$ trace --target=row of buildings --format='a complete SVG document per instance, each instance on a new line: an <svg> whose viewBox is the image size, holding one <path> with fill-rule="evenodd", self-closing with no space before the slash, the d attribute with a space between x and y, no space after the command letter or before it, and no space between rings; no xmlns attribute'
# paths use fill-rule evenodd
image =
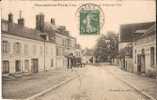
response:
<svg viewBox="0 0 157 100"><path fill-rule="evenodd" d="M45 71L56 68L57 67L66 67L67 63L67 61L66 56L70 53L72 53L79 56L80 52L80 48L77 43L76 38L72 37L69 33L65 26L55 25L55 21L52 17L50 21L51 22L45 22L45 15L41 14L36 15L36 27L35 29L29 28L25 26L25 19L20 16L17 23L14 22L13 15L14 14L10 13L8 15L8 20L2 19L1 22L1 29L2 35L1 33L2 38L1 41L2 45L1 50L2 48L2 71L3 75L9 74L26 72L35 73L41 71Z"/></svg>
<svg viewBox="0 0 157 100"><path fill-rule="evenodd" d="M157 74L156 54L156 23L154 22L147 22L145 23L137 23L121 25L120 30L120 34L119 51L119 56L116 58L118 58L114 63L119 65L124 69L130 72L133 72L143 74L150 76L156 76Z"/></svg>

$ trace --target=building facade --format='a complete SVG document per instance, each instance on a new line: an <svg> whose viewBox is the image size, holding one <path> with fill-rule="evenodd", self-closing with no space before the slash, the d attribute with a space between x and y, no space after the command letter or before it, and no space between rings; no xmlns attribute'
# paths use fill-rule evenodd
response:
<svg viewBox="0 0 157 100"><path fill-rule="evenodd" d="M29 28L24 25L24 19L20 17L18 20L18 23L14 23L13 18L13 14L10 13L8 16L8 20L6 20L2 19L1 23L2 35L2 41L1 39L2 47L2 71L3 75L26 72L35 73L41 71L45 71L56 68L57 67L63 67L67 65L66 56L66 55L74 50L75 50L76 44L76 38L73 37L69 35L69 33L64 26L61 26L55 25L55 21L56 20L52 19L48 23L44 22L44 15L39 13L36 17L36 27L35 29Z"/></svg>
<svg viewBox="0 0 157 100"><path fill-rule="evenodd" d="M65 26L57 25L56 26L55 21L52 17L50 21L51 22L44 22L44 15L42 14L40 14L36 16L36 29L42 32L44 32L48 33L48 37L49 39L54 41L56 45L56 61L55 63L56 67L67 67L67 60L66 56L70 53L74 51L76 46L76 38L75 38L71 36L70 36L69 32L66 28Z"/></svg>
<svg viewBox="0 0 157 100"><path fill-rule="evenodd" d="M121 38L120 47L119 49L121 58L120 61L120 66L128 71L129 71L133 72L147 75L152 77L157 75L156 57L156 26L155 22L147 22L145 23L139 23L122 25L121 28L121 32L120 36ZM131 45L130 47L132 48L128 49L127 49L130 44ZM129 49L131 54L131 55L128 53ZM130 55L129 57L128 54Z"/></svg>
<svg viewBox="0 0 157 100"><path fill-rule="evenodd" d="M19 19L17 24L13 22L13 15L9 13L8 20L3 20L1 21L2 37L2 41L1 39L2 45L2 73L4 74L13 73L30 72L35 73L41 71L52 69L55 67L55 60L56 62L55 53L55 43L51 41L47 40L45 40L40 36L41 32L34 29L28 28L24 26L24 22L19 22L22 19Z"/></svg>
<svg viewBox="0 0 157 100"><path fill-rule="evenodd" d="M156 59L156 24L153 25L144 32L142 36L136 39L133 43L133 51L134 67L134 72L141 73L145 73L149 75L149 74L153 75L154 73L154 76L157 72Z"/></svg>

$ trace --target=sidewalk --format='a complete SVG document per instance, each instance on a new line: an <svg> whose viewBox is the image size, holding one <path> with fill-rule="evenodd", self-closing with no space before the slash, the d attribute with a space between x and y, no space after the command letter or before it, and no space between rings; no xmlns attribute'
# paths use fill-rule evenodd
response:
<svg viewBox="0 0 157 100"><path fill-rule="evenodd" d="M50 70L46 72L41 72L29 75L23 76L22 77L10 80L3 80L2 83L2 94L3 98L8 99L22 99L30 97L47 89L51 87L55 86L55 85L60 83L75 76L76 76L76 72L77 72L82 69L74 69L74 71L69 71L71 70L66 71L62 68L58 69Z"/></svg>
<svg viewBox="0 0 157 100"><path fill-rule="evenodd" d="M127 72L122 70L117 66L109 65L108 68L109 72L110 72L116 77L123 81L129 85L133 87L143 94L153 99L153 100L157 100L157 81L156 79L152 79L147 77L141 76L134 73Z"/></svg>

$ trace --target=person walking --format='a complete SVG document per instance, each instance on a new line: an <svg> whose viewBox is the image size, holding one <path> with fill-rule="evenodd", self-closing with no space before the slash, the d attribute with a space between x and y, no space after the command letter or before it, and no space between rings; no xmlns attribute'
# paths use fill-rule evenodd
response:
<svg viewBox="0 0 157 100"><path fill-rule="evenodd" d="M85 57L83 55L81 62L81 66L84 67L85 67L86 63L87 62Z"/></svg>

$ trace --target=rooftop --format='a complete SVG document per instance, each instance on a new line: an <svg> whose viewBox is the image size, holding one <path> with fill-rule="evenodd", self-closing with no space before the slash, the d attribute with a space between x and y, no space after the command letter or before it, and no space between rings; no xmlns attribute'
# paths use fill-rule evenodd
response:
<svg viewBox="0 0 157 100"><path fill-rule="evenodd" d="M8 26L8 30L7 31L2 29L2 33L13 35L22 37L31 39L43 41L43 37L42 39L39 35L41 32L37 30L23 26L20 25L16 23L10 23L6 20L2 19L1 22L3 24L7 24Z"/></svg>
<svg viewBox="0 0 157 100"><path fill-rule="evenodd" d="M135 37L138 37L144 34L144 32L147 32L145 31L151 27L151 26L155 24L155 22L146 22L144 23L138 23L128 24L124 24L120 26L120 41L123 42L132 42L133 41Z"/></svg>

